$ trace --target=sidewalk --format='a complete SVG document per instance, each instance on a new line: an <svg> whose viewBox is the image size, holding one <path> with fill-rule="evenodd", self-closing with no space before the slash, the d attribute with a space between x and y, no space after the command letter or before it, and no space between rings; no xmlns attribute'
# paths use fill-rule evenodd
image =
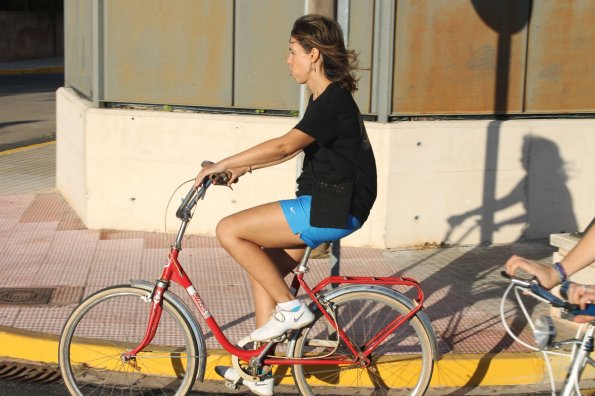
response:
<svg viewBox="0 0 595 396"><path fill-rule="evenodd" d="M0 153L0 252L0 327L0 342L7 357L56 364L57 338L67 317L81 298L106 286L125 283L130 279L155 280L166 259L168 246L172 237L157 233L107 230L88 230L53 186L55 143L47 143ZM546 243L517 243L509 245L418 250L385 250L346 247L341 250L340 273L352 275L405 275L419 280L426 295L425 310L439 339L439 348L443 357L434 371L431 387L467 387L543 383L545 374L542 357L528 352L510 339L501 326L498 311L500 297L506 285L499 274L504 261L514 253L549 262L553 251ZM189 236L179 259L229 338L235 342L250 332L254 325L248 280L243 272L223 250L214 238ZM206 379L217 379L211 366L229 361L229 355L220 353L219 345L203 323L209 355ZM329 274L331 264L326 260L316 260L307 276L312 282ZM30 298L46 296L45 300L28 304L22 293L19 301L10 300L10 288L28 289ZM174 290L180 296L186 295L182 290ZM529 337L525 329L522 337Z"/></svg>

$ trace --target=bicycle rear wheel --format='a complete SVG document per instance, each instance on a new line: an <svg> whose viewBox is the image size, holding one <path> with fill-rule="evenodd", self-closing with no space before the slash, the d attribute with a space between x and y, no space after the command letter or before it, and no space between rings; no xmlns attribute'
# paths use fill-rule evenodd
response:
<svg viewBox="0 0 595 396"><path fill-rule="evenodd" d="M302 395L314 395L324 390L318 387L330 386L363 387L368 395L386 395L390 389L402 389L403 394L422 395L426 390L432 375L433 366L432 337L433 331L426 329L425 323L415 316L391 333L373 352L370 364L366 367L351 365L293 365L293 376ZM337 323L357 347L362 347L379 331L398 316L406 314L411 310L401 302L377 290L349 291L327 300L333 308ZM315 321L301 332L290 354L296 357L315 357L328 356L332 358L343 357L352 358L353 354L338 337L335 330L318 311Z"/></svg>
<svg viewBox="0 0 595 396"><path fill-rule="evenodd" d="M138 345L145 333L151 308L151 302L147 301L148 291L128 286L114 286L100 291L88 297L75 309L67 321L61 336L59 350L59 359L62 375L69 390L73 395L87 395L118 394L137 395L166 394L184 395L190 391L195 379L198 367L197 361L198 349L194 335L188 322L178 309L166 300L163 301L163 310L157 331L151 343L132 360L126 361L121 360L122 354Z"/></svg>

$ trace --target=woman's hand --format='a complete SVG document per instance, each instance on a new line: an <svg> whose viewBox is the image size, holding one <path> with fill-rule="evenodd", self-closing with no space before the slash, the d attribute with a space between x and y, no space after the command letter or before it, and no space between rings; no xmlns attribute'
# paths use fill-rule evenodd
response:
<svg viewBox="0 0 595 396"><path fill-rule="evenodd" d="M227 186L231 186L231 184L236 183L240 177L249 172L251 173L251 168L250 166L246 166L244 167L231 168L227 170L228 171L230 176L228 181Z"/></svg>
<svg viewBox="0 0 595 396"><path fill-rule="evenodd" d="M595 299L595 287L593 286L579 284L575 283L571 283L568 290L568 301L574 304L578 304L581 309L586 309L587 304L592 304ZM589 322L595 320L594 316L583 315L579 315L574 318L574 322L583 323Z"/></svg>
<svg viewBox="0 0 595 396"><path fill-rule="evenodd" d="M210 163L204 165L198 174L195 180L194 187L196 189L200 187L203 183L206 178L213 174L219 174L225 172L227 169L219 163Z"/></svg>
<svg viewBox="0 0 595 396"><path fill-rule="evenodd" d="M541 264L535 261L524 258L519 256L513 255L505 264L506 271L509 275L513 276L519 268L536 277L541 285L546 289L550 289L559 283L560 279L556 271L552 266Z"/></svg>
<svg viewBox="0 0 595 396"><path fill-rule="evenodd" d="M577 304L582 308L580 309L585 309L586 305L592 303L595 299L595 286L584 285L575 283L571 283L567 292L568 296L568 300L570 303Z"/></svg>

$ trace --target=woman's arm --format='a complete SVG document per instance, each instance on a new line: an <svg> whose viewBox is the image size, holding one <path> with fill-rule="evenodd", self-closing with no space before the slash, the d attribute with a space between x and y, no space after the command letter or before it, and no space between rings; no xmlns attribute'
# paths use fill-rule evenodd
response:
<svg viewBox="0 0 595 396"><path fill-rule="evenodd" d="M251 148L226 158L213 164L208 165L202 168L197 177L195 183L195 187L199 187L206 176L212 174L221 173L231 169L237 170L239 168L256 169L274 165L288 160L292 158L305 147L314 142L316 140L309 135L297 129L293 129L281 137L268 140ZM237 175L234 180L238 177Z"/></svg>
<svg viewBox="0 0 595 396"><path fill-rule="evenodd" d="M269 162L264 164L256 165L252 165L249 170L253 170L260 169L276 165L289 160L293 158L304 150L301 149L296 151L292 154L279 160Z"/></svg>
<svg viewBox="0 0 595 396"><path fill-rule="evenodd" d="M572 250L568 252L561 263L568 276L572 275L595 261L595 226L591 226Z"/></svg>
<svg viewBox="0 0 595 396"><path fill-rule="evenodd" d="M245 166L237 168L231 168L227 170L230 172L230 177L228 182L228 186L234 183L242 176L247 173L251 173L253 170L260 169L276 165L283 162L287 161L293 158L298 154L302 152L302 150L298 150L293 154L276 161L272 161L268 163L264 164L256 165Z"/></svg>
<svg viewBox="0 0 595 396"><path fill-rule="evenodd" d="M575 246L564 258L560 263L567 276L572 275L595 261L595 227L591 227ZM540 264L532 260L526 259L522 257L514 255L505 264L506 270L510 275L514 275L518 268L522 268L530 274L536 276L541 284L546 288L550 288L560 283L560 278L557 271L553 266Z"/></svg>

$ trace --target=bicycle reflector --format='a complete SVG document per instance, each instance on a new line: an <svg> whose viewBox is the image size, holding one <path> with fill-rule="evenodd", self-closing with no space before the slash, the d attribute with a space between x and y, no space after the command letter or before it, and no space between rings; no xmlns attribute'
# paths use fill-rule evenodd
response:
<svg viewBox="0 0 595 396"><path fill-rule="evenodd" d="M556 336L556 330L554 326L552 318L549 316L541 316L535 319L533 332L536 343L539 349L544 349L552 345Z"/></svg>

